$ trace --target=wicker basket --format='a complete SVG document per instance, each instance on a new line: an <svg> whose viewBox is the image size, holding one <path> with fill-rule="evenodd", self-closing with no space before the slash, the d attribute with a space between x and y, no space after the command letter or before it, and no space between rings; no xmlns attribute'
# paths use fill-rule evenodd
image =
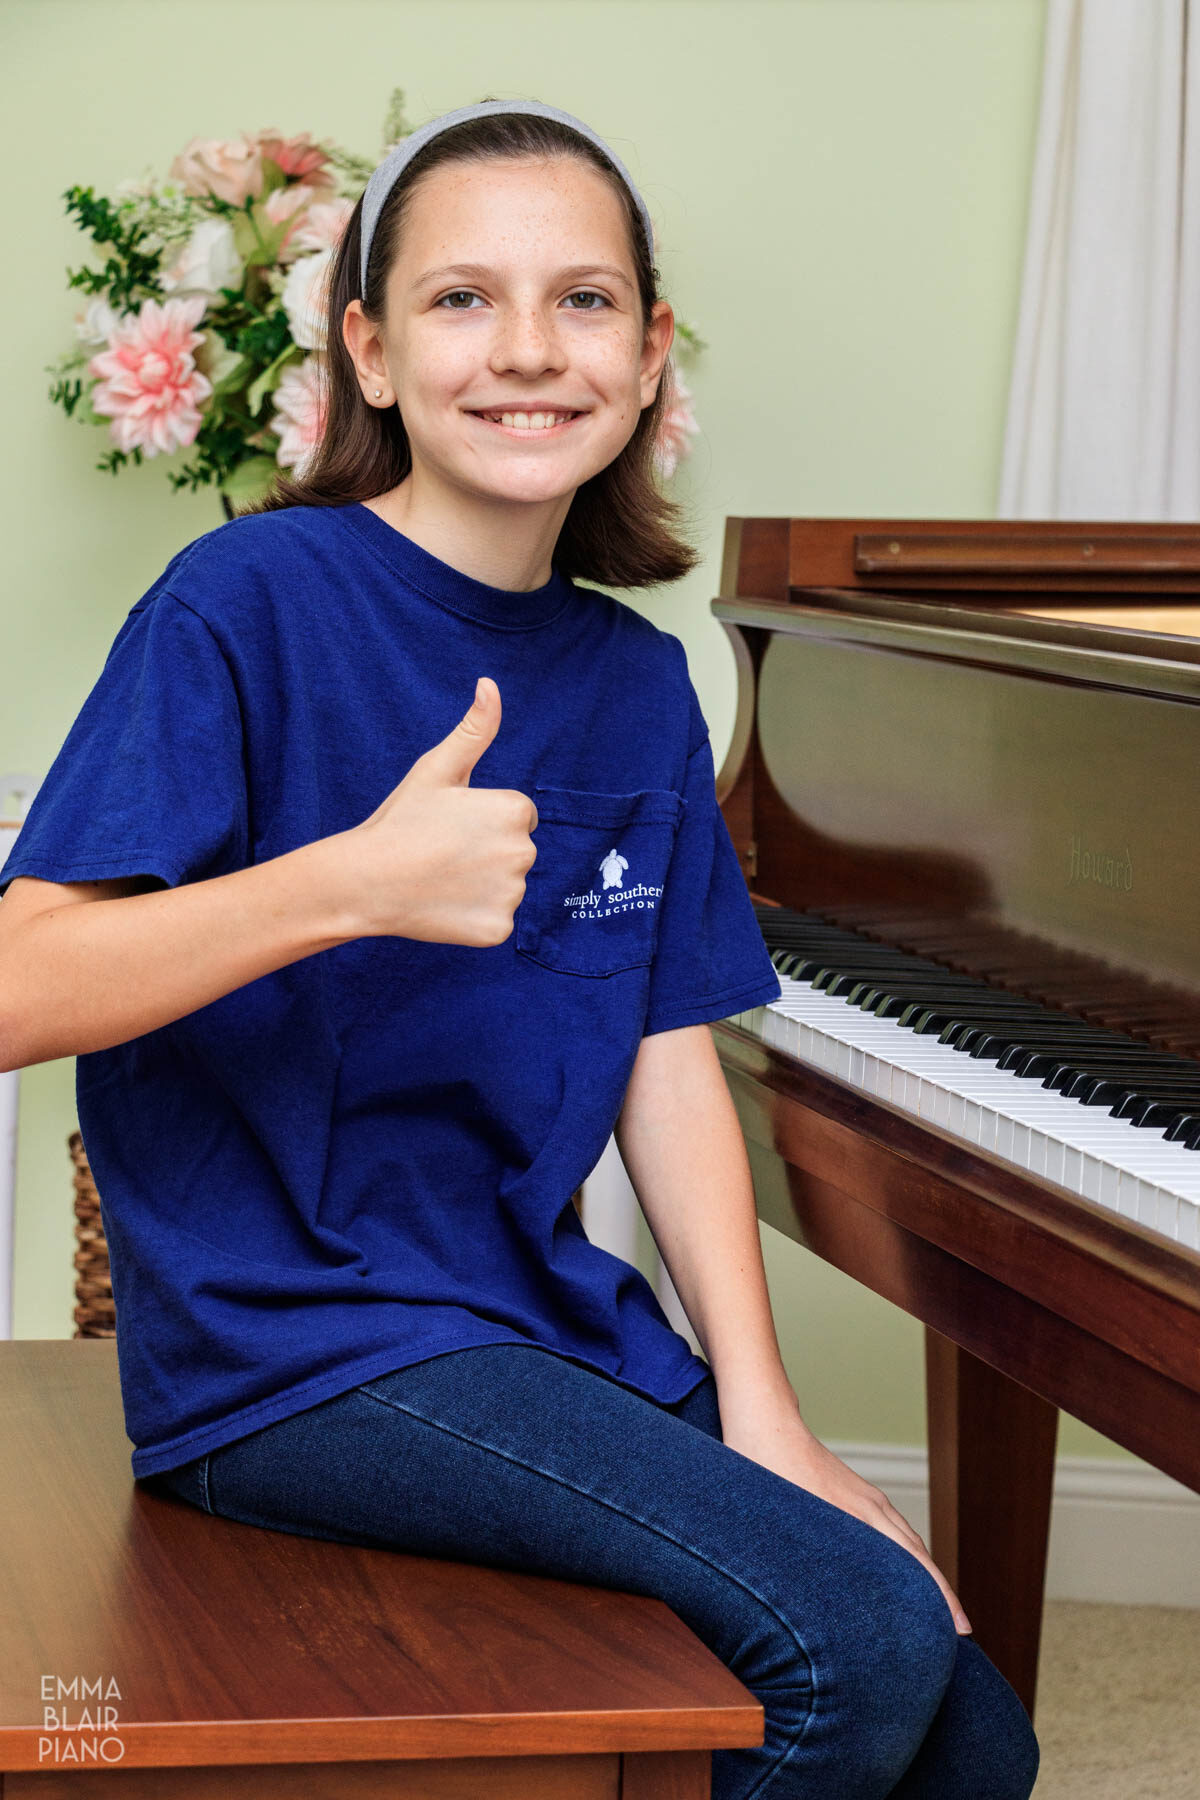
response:
<svg viewBox="0 0 1200 1800"><path fill-rule="evenodd" d="M75 1228L76 1248L74 1256L76 1305L74 1311L75 1337L115 1337L115 1313L108 1249L101 1218L98 1193L84 1149L81 1133L77 1128L66 1141L75 1167L74 1183L76 1224Z"/></svg>
<svg viewBox="0 0 1200 1800"><path fill-rule="evenodd" d="M112 1291L108 1249L100 1213L99 1198L83 1145L81 1134L77 1128L68 1138L68 1147L75 1166L74 1180L77 1248L74 1255L76 1304L74 1311L77 1337L115 1337L115 1306ZM582 1213L582 1188L571 1196L577 1212Z"/></svg>

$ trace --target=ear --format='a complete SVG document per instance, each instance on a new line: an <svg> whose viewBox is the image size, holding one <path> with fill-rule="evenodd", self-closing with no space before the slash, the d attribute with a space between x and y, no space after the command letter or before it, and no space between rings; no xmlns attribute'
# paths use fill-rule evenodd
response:
<svg viewBox="0 0 1200 1800"><path fill-rule="evenodd" d="M659 380L673 342L675 326L673 310L665 300L654 303L647 326L642 349L640 369L641 405L643 409L652 403L657 393Z"/></svg>
<svg viewBox="0 0 1200 1800"><path fill-rule="evenodd" d="M365 316L360 299L354 298L347 304L342 323L342 338L354 366L364 398L371 406L386 407L393 405L396 397L392 388L379 329Z"/></svg>

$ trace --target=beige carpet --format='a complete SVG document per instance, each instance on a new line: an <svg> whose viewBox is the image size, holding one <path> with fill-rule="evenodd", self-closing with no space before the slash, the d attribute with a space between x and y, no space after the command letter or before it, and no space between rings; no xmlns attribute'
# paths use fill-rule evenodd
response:
<svg viewBox="0 0 1200 1800"><path fill-rule="evenodd" d="M1035 1800L1200 1800L1200 1610L1050 1600L1045 1610L1035 1721L1042 1754Z"/></svg>

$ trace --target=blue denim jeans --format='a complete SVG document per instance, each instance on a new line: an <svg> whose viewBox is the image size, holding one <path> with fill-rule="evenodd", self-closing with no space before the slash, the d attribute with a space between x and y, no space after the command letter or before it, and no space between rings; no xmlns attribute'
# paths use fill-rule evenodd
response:
<svg viewBox="0 0 1200 1800"><path fill-rule="evenodd" d="M1027 1800L1040 1755L1032 1726L1014 1691L971 1637L959 1636L941 1589L912 1554L876 1529L723 1444L712 1372L684 1399L664 1407L539 1346L507 1343L459 1349L383 1375L144 1482L228 1519L284 1531L532 1572L656 1597L666 1603L757 1697L766 1713L763 1746L713 1751L712 1800Z"/></svg>

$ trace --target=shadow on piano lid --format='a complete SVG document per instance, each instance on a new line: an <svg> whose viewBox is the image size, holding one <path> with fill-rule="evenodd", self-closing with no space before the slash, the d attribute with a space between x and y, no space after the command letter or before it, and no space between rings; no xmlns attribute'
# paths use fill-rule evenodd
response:
<svg viewBox="0 0 1200 1800"><path fill-rule="evenodd" d="M857 931L1178 1053L1200 1058L1200 603L1200 525L1100 522L729 519L720 596L711 605L733 644L740 683L733 741L716 786L754 897L820 911Z"/></svg>

